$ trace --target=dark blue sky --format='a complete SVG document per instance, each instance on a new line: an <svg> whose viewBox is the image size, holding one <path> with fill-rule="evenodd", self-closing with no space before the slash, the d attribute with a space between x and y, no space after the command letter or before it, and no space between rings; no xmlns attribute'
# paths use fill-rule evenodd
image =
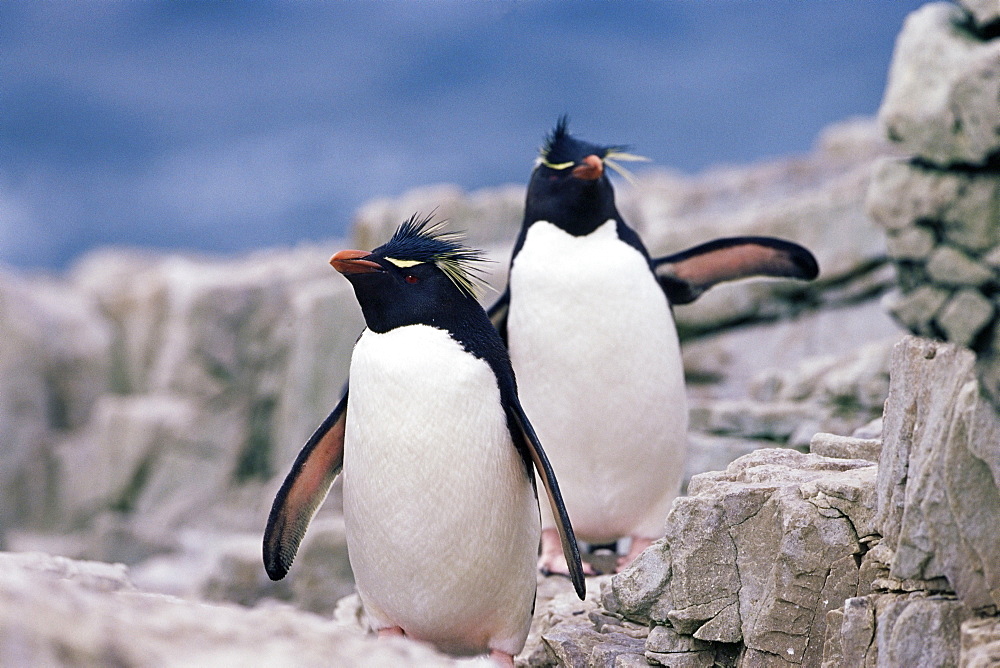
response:
<svg viewBox="0 0 1000 668"><path fill-rule="evenodd" d="M454 182L468 189L526 180L538 147L559 114L569 113L572 129L593 142L629 144L657 166L695 172L717 163L744 163L807 151L824 125L853 116L876 113L895 39L904 17L923 0L617 0L613 2L538 0L475 2L292 2L84 2L48 0L0 3L0 264L58 269L92 246L109 243L222 253L343 235L357 206L374 196L394 196L421 183Z"/></svg>

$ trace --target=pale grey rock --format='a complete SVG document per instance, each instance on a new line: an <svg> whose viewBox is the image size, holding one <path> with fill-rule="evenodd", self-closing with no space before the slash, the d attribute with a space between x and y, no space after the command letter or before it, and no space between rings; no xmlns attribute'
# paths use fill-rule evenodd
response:
<svg viewBox="0 0 1000 668"><path fill-rule="evenodd" d="M962 668L994 668L1000 664L1000 618L994 617L969 619L961 624L961 638L959 664Z"/></svg>
<svg viewBox="0 0 1000 668"><path fill-rule="evenodd" d="M935 247L936 240L933 231L924 227L906 227L895 233L889 233L887 241L887 249L890 256L895 260L926 261Z"/></svg>
<svg viewBox="0 0 1000 668"><path fill-rule="evenodd" d="M898 142L906 151L943 166L961 163L980 165L1000 149L1000 135L997 130L1000 113L1000 79L996 75L1000 52L1000 42L980 40L962 26L966 14L958 7L947 3L931 3L914 12L908 17L898 38L879 115L887 130L889 137Z"/></svg>
<svg viewBox="0 0 1000 668"><path fill-rule="evenodd" d="M995 305L978 290L964 289L956 292L942 308L935 319L945 334L948 340L959 345L971 346L979 334L992 320L995 314Z"/></svg>
<svg viewBox="0 0 1000 668"><path fill-rule="evenodd" d="M299 667L324 666L374 666L399 665L433 667L462 665L422 645L402 639L379 641L311 614L282 605L263 606L252 610L231 605L209 604L135 590L122 567L64 560L43 555L0 555L0 665L166 667L200 665L279 665Z"/></svg>
<svg viewBox="0 0 1000 668"><path fill-rule="evenodd" d="M740 399L748 397L761 401L782 400L801 401L828 393L820 388L828 374L842 367L839 384L844 380L859 387L875 382L883 395L875 399L880 407L888 383L887 354L867 346L876 342L896 341L903 333L899 326L885 311L877 298L872 297L857 304L803 314L795 319L725 330L684 342L682 352L688 383L688 394L695 399Z"/></svg>
<svg viewBox="0 0 1000 668"><path fill-rule="evenodd" d="M994 278L994 272L973 260L969 255L949 245L941 244L932 253L927 263L927 273L932 282L947 286L972 286L977 287Z"/></svg>
<svg viewBox="0 0 1000 668"><path fill-rule="evenodd" d="M825 433L816 433L810 441L810 452L821 456L845 459L862 459L878 463L882 445L880 438L863 438L843 436Z"/></svg>
<svg viewBox="0 0 1000 668"><path fill-rule="evenodd" d="M59 481L54 472L56 442L86 424L101 395L109 390L112 331L101 319L95 303L56 280L21 277L0 269L0 364L0 485L0 545L5 531L22 525L57 526L60 516L58 505Z"/></svg>
<svg viewBox="0 0 1000 668"><path fill-rule="evenodd" d="M892 603L878 613L876 634L879 645L880 665L899 666L958 666L959 646L955 641L959 636L960 626L969 616L969 612L959 601L936 597L924 598L912 596Z"/></svg>
<svg viewBox="0 0 1000 668"><path fill-rule="evenodd" d="M610 582L616 611L628 618L670 626L672 630L657 631L651 648L647 642L647 658L663 661L667 648L681 646L673 635L717 643L746 645L742 666L767 659L779 666L820 661L827 612L840 607L846 598L857 595L859 570L855 555L862 553L858 537L873 532L875 467L868 461L831 459L789 450L758 450L731 463L726 471L697 475L691 480L688 496L677 499L668 517L666 536ZM685 661L702 660L694 655Z"/></svg>
<svg viewBox="0 0 1000 668"><path fill-rule="evenodd" d="M936 169L896 159L885 159L878 164L871 180L867 198L867 209L873 220L889 233L888 249L899 248L899 244L915 249L910 255L901 255L899 259L923 259L927 234L939 231L953 244L975 254L987 251L1000 244L1000 230L995 223L1000 199L1000 180L995 173ZM903 243L899 235L909 235L910 241Z"/></svg>
<svg viewBox="0 0 1000 668"><path fill-rule="evenodd" d="M928 595L923 592L913 593L874 593L866 596L847 599L843 608L828 614L828 632L822 666L826 668L892 666L959 666L959 628L970 616L969 610L953 597Z"/></svg>
<svg viewBox="0 0 1000 668"><path fill-rule="evenodd" d="M981 398L974 372L975 355L954 345L907 337L896 346L893 359L893 376L885 411L882 452L878 474L878 513L876 522L887 546L894 551L890 575L901 580L930 580L944 576L969 610L997 609L1000 586L1000 537L994 529L1000 508L1000 490L997 485L1000 463L996 449L982 445L1000 440L1000 418L992 406Z"/></svg>
<svg viewBox="0 0 1000 668"><path fill-rule="evenodd" d="M758 402L750 400L719 400L703 406L692 406L691 427L718 434L738 434L749 438L787 441L803 421L811 419L815 411L813 406L800 402Z"/></svg>
<svg viewBox="0 0 1000 668"><path fill-rule="evenodd" d="M981 30L988 29L996 30L1000 21L1000 5L994 0L960 0L959 4L970 13L975 23L977 28Z"/></svg>
<svg viewBox="0 0 1000 668"><path fill-rule="evenodd" d="M412 189L396 199L380 198L366 203L355 213L352 225L352 237L357 248L372 249L386 242L401 222L407 219L416 212L426 216L433 212L436 219L448 220L452 229L465 231L470 244L477 247L510 244L517 235L523 216L525 189L524 185L508 185L466 193L456 185L438 184ZM526 183L531 170L527 162L524 175Z"/></svg>
<svg viewBox="0 0 1000 668"><path fill-rule="evenodd" d="M947 301L950 295L950 291L928 285L921 285L910 292L905 294L898 292L891 293L886 297L885 304L886 309L903 325L915 333L922 335L933 335L930 323Z"/></svg>

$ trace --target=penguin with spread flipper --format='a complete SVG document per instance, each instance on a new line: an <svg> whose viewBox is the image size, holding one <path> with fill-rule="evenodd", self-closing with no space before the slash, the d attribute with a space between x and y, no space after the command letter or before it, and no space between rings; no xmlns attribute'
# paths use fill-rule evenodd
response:
<svg viewBox="0 0 1000 668"><path fill-rule="evenodd" d="M652 259L640 239L619 214L606 168L620 169L618 161L638 158L618 147L595 145L572 136L563 117L546 141L528 184L523 224L513 250L507 287L489 313L507 344L518 381L522 404L530 415L561 482L564 501L580 540L602 545L630 537L632 546L618 561L619 569L633 560L650 542L663 535L666 515L682 481L687 440L688 412L679 343L671 305L690 302L718 282L753 276L771 276L810 280L819 274L814 256L800 245L767 236L718 239L664 258ZM543 511L543 544L539 567L544 571L566 573L555 518Z"/></svg>

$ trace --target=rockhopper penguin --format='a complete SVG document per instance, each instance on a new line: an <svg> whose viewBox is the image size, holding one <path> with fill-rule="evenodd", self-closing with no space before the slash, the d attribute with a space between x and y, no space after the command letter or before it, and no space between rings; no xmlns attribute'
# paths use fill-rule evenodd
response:
<svg viewBox="0 0 1000 668"><path fill-rule="evenodd" d="M523 648L533 611L540 530L534 471L543 482L578 595L583 599L584 581L577 545L551 467L520 402L506 349L475 296L479 252L464 247L438 224L415 216L400 226L388 242L373 251L340 251L330 263L351 282L367 325L353 349L348 393L306 443L275 498L264 536L264 565L272 580L286 575L307 527L338 473L343 475L343 504L349 555L358 591L373 628L382 635L405 634L457 655L490 653L500 665L512 665L512 657Z"/></svg>
<svg viewBox="0 0 1000 668"><path fill-rule="evenodd" d="M670 304L687 303L718 282L754 275L813 279L819 271L811 252L796 244L768 237L739 237L714 240L675 255L652 260L636 232L624 222L615 205L614 192L605 167L619 168L614 161L638 159L615 146L598 146L571 136L564 116L547 138L528 185L523 223L512 253L508 286L489 313L507 343L519 384L521 400L550 456L561 483L565 502L579 539L603 545L630 536L631 548L617 563L621 569L664 532L664 520L682 480L687 439L688 414L680 349ZM543 571L565 572L553 517L543 511L543 546L539 566Z"/></svg>

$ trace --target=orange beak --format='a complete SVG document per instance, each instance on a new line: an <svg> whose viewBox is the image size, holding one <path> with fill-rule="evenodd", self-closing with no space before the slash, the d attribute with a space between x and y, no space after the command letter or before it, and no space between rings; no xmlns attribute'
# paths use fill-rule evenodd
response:
<svg viewBox="0 0 1000 668"><path fill-rule="evenodd" d="M598 180L603 174L604 169L603 162L597 155L588 155L583 159L583 163L573 169L572 174L577 178L584 180Z"/></svg>
<svg viewBox="0 0 1000 668"><path fill-rule="evenodd" d="M371 273L383 270L382 266L375 262L370 260L362 259L369 256L371 252L356 250L343 250L332 256L329 263L339 272L344 275L362 273Z"/></svg>

